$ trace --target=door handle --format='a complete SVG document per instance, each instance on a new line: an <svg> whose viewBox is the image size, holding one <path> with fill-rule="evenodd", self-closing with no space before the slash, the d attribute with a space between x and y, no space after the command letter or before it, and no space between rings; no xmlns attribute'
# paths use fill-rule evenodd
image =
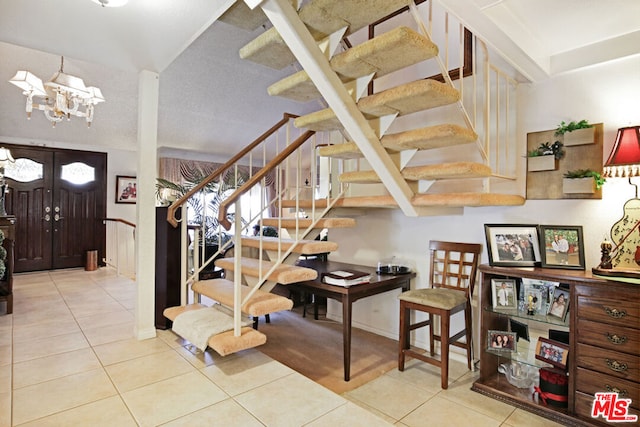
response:
<svg viewBox="0 0 640 427"><path fill-rule="evenodd" d="M55 214L54 215L54 219L56 222L61 220L65 218L63 217L62 217L57 213Z"/></svg>
<svg viewBox="0 0 640 427"><path fill-rule="evenodd" d="M42 218L45 222L49 222L51 218L49 214L44 214L46 215Z"/></svg>

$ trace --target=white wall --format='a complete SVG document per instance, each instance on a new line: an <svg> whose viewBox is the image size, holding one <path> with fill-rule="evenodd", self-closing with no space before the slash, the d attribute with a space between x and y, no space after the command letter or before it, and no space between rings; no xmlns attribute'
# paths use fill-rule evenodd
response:
<svg viewBox="0 0 640 427"><path fill-rule="evenodd" d="M623 180L609 179L603 188L603 200L532 200L519 207L466 208L463 216L407 218L399 210L380 210L357 218L357 228L330 232L329 239L339 244L339 250L330 255L330 259L373 266L377 266L377 261L394 255L407 260L417 267L418 276L413 286L424 287L428 270L428 240L434 239L485 243L484 223L579 225L583 227L587 270L597 265L600 258L599 245L604 235L608 235L611 225L622 217L622 207L625 201L634 196L634 190ZM519 125L518 137L520 149L524 156L526 144L526 133L553 129L562 121L586 119L592 123L604 123L604 160L608 156L618 127L640 125L640 55L555 77L544 82L521 87L519 95ZM388 337L397 338L399 309L396 291L358 301L354 306L353 325ZM327 315L338 320L341 316L340 304L330 302ZM417 334L418 345L425 346L428 340L422 331ZM482 263L488 262L486 250L482 253ZM521 166L519 170L523 180L525 167Z"/></svg>

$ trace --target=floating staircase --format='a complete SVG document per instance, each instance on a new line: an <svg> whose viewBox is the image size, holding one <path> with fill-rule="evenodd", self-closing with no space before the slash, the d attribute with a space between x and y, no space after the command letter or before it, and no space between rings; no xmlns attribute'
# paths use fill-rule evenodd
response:
<svg viewBox="0 0 640 427"><path fill-rule="evenodd" d="M296 63L296 58L309 56L312 65L267 87L268 94L304 102L323 98L327 104L336 106L335 100L339 98L348 108L327 108L296 118L293 122L297 128L343 136L344 142L317 147L317 155L341 161L339 181L350 189L359 184L383 183L385 191L379 195L333 194L321 200L279 199L278 209L282 218L271 218L263 212L259 216L259 224L277 228L281 237L247 236L236 227L234 257L215 259L215 265L226 272L225 279L192 282L192 291L236 310L234 330L211 337L208 345L222 355L264 343L263 335L255 329L239 327L237 311L256 320L260 316L292 308L291 300L270 292L276 284L288 284L317 278L316 271L295 266L299 254L327 253L337 249L336 243L312 240L323 228L355 227L355 219L328 216L339 208L399 208L409 215L449 208L522 205L525 198L516 194L490 193L489 187L490 178L507 176L496 172L486 141L482 141L465 111L461 90L456 88L443 67L444 82L422 78L389 86L385 79L386 89L365 94L371 82L384 76L400 76L404 69L426 61L439 61L439 47L432 42L423 25L418 22L418 31L403 25L347 49L341 40L405 7L416 8L410 0L311 0L291 16L289 6L297 1L274 0L281 13L271 27L239 50L241 58L275 69L283 69ZM463 113L448 123L432 123L436 120L421 120L416 127L386 132L397 118L444 108L454 105ZM273 11L250 10L239 0L220 20L252 30L269 24L265 20ZM419 151L428 154L454 146L460 146L453 161L411 164L411 160ZM468 191L434 192L422 185L445 180L474 182ZM173 320L181 313L202 308L198 303L166 309L164 315ZM284 211L297 209L312 210L309 218L285 216ZM317 57L318 51L305 45L307 39L313 39L324 56ZM295 35L301 35L302 44L292 43L294 53L285 40L295 41ZM242 186L236 193L248 192L248 187ZM324 75L319 75L317 70L330 70ZM359 127L352 138L354 123ZM276 156L281 163L285 156ZM233 302L242 300L239 307ZM235 339L237 344L229 345Z"/></svg>

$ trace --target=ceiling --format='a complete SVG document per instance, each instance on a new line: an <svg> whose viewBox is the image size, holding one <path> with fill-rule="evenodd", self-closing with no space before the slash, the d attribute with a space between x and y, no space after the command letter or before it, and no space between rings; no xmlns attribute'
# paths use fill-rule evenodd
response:
<svg viewBox="0 0 640 427"><path fill-rule="evenodd" d="M266 130L286 112L300 114L318 109L317 101L304 104L268 97L266 87L290 73L292 69L277 71L238 59L238 49L262 32L262 28L252 31L243 30L215 20L234 0L132 0L123 8L103 8L88 0L0 0L0 100L0 139L5 142L54 145L81 145L91 150L106 146L135 151L137 141L137 98L139 71L146 70L158 73L160 78L158 144L162 151L185 157L214 152L225 159ZM540 81L552 75L638 53L640 49L640 0L468 0L439 0L529 80ZM19 69L27 69L45 80L59 68L60 56L65 56L65 72L83 77L86 84L100 87L107 101L97 106L93 126L88 130L80 118L61 123L54 128L39 112L27 123L24 111L24 98L18 89L6 82Z"/></svg>

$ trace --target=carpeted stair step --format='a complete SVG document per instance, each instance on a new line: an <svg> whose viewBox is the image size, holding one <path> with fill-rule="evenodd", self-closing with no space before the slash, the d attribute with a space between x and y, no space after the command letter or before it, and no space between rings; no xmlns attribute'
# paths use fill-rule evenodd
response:
<svg viewBox="0 0 640 427"><path fill-rule="evenodd" d="M265 218L262 223L267 226L278 227L289 229L305 229L312 225L315 220L302 218L285 218L281 219L277 218ZM334 218L328 217L319 219L315 226L318 229L329 228L327 229L336 228L346 228L353 227L357 224L354 218Z"/></svg>
<svg viewBox="0 0 640 427"><path fill-rule="evenodd" d="M450 104L458 101L461 95L455 88L443 83L430 79L423 79L394 87L361 99L357 104L359 109L369 119L395 114L401 116ZM332 110L328 108L294 119L294 125L299 128L304 128L317 131L342 130L342 126Z"/></svg>
<svg viewBox="0 0 640 427"><path fill-rule="evenodd" d="M465 193L428 194L417 194L412 199L412 205L426 207L471 207L494 206L519 206L525 204L525 198L518 195L487 193L474 193L469 192Z"/></svg>
<svg viewBox="0 0 640 427"><path fill-rule="evenodd" d="M296 243L295 240L287 239L281 239L280 242L278 237L270 237L262 236L262 249L269 251L276 251L280 250L284 252L293 247L292 253L309 255L320 254L336 251L338 247L337 243L328 241L312 240L301 240ZM245 247L260 248L260 236L246 236L242 238L242 246Z"/></svg>
<svg viewBox="0 0 640 427"><path fill-rule="evenodd" d="M406 27L397 27L397 28L358 45L332 58L330 64L333 70L337 72L343 81L348 81L372 74L376 78L431 58L438 54L438 47L426 37ZM284 97L298 101L304 102L321 97L320 93L311 81L307 73L303 70L271 85L268 89L270 95Z"/></svg>
<svg viewBox="0 0 640 427"><path fill-rule="evenodd" d="M317 278L317 271L312 269L284 264L280 264L275 269L266 279L275 283L286 284L295 283L302 281L313 280ZM242 274L253 277L260 277L260 274L266 274L275 264L269 261L252 258L241 257L242 270ZM215 260L215 265L225 270L235 271L235 267L234 258L224 258Z"/></svg>
<svg viewBox="0 0 640 427"><path fill-rule="evenodd" d="M241 327L241 336L235 337L233 329L211 336L208 341L208 346L222 356L224 356L244 350L262 345L266 343L266 336L262 333L250 327ZM163 311L163 315L173 322L179 314L189 311L206 308L206 306L199 304L190 304L185 306L168 307Z"/></svg>
<svg viewBox="0 0 640 427"><path fill-rule="evenodd" d="M386 135L381 138L382 145L390 152L396 152L413 149L420 150L424 150L441 148L470 143L474 142L477 138L477 134L472 130L453 124L442 124ZM321 156L345 159L355 159L364 157L355 142L345 142L347 143L323 146L318 149L318 154Z"/></svg>
<svg viewBox="0 0 640 427"><path fill-rule="evenodd" d="M242 305L242 312L253 317L257 317L284 310L290 310L293 306L293 301L288 298L272 293L263 291L258 289L249 300ZM214 279L195 282L191 287L194 292L204 295L228 307L234 307L234 282L224 279ZM242 302L251 290L251 287L242 285L241 288Z"/></svg>
<svg viewBox="0 0 640 427"><path fill-rule="evenodd" d="M260 7L252 9L243 1L236 1L218 20L242 29L250 31L255 30L262 25L269 21L268 19Z"/></svg>
<svg viewBox="0 0 640 427"><path fill-rule="evenodd" d="M406 181L431 180L454 179L482 178L491 176L492 172L490 167L483 164L472 162L456 162L431 165L414 166L404 168L401 172ZM361 171L347 172L340 175L339 180L344 183L380 183L381 181L374 170Z"/></svg>
<svg viewBox="0 0 640 427"><path fill-rule="evenodd" d="M313 0L301 8L299 15L315 39L320 40L342 28L348 27L346 35L350 34L408 5L408 0L368 0L364 6L362 0ZM281 69L296 62L295 57L288 48L275 28L271 28L240 49L240 57L275 69Z"/></svg>

